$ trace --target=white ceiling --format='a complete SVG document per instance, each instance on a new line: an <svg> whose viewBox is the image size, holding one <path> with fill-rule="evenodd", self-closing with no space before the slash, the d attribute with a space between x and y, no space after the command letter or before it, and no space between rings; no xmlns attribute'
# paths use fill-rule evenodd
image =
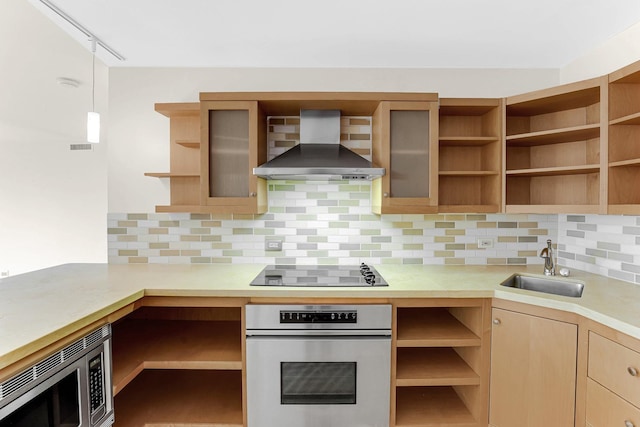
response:
<svg viewBox="0 0 640 427"><path fill-rule="evenodd" d="M369 67L560 68L612 37L640 21L640 0L276 0L49 0L126 58L122 63L99 47L97 54L107 65L119 67ZM86 37L65 23L37 0L28 0L81 43L90 48Z"/></svg>

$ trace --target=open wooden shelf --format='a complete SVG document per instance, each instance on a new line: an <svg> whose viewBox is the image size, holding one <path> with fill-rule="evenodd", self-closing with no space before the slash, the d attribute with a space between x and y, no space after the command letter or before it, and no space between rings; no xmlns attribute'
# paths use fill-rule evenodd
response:
<svg viewBox="0 0 640 427"><path fill-rule="evenodd" d="M507 205L505 211L507 213L511 213L515 214L520 213L529 213L534 212L542 214L554 214L561 212L580 214L596 214L600 212L600 204L557 204L541 203L537 204L533 204L525 204L519 205L517 204Z"/></svg>
<svg viewBox="0 0 640 427"><path fill-rule="evenodd" d="M461 204L439 204L439 212L456 213L491 213L500 212L501 206L497 204L494 205L490 204L469 204L465 205Z"/></svg>
<svg viewBox="0 0 640 427"><path fill-rule="evenodd" d="M199 149L201 144L200 141L186 140L176 140L175 143L181 146L188 148Z"/></svg>
<svg viewBox="0 0 640 427"><path fill-rule="evenodd" d="M507 114L517 116L536 116L577 109L596 104L600 102L600 78L597 78L568 84L520 95L513 96L507 98Z"/></svg>
<svg viewBox="0 0 640 427"><path fill-rule="evenodd" d="M397 353L396 386L432 386L455 385L480 385L480 376L451 348L399 348Z"/></svg>
<svg viewBox="0 0 640 427"><path fill-rule="evenodd" d="M397 318L397 347L444 347L477 346L481 345L481 339L458 320L446 308L403 308L398 310Z"/></svg>
<svg viewBox="0 0 640 427"><path fill-rule="evenodd" d="M545 145L579 141L590 139L598 138L600 134L600 124L590 124L559 129L554 129L520 134L510 135L506 137L507 144L513 146L522 146Z"/></svg>
<svg viewBox="0 0 640 427"><path fill-rule="evenodd" d="M607 133L602 130L608 122L606 114L606 79L601 77L507 98L506 106L505 211L511 213L603 213L606 209L604 199L607 173L603 173ZM582 206L588 206L587 211L581 211Z"/></svg>
<svg viewBox="0 0 640 427"><path fill-rule="evenodd" d="M527 169L513 170L507 170L505 174L510 175L527 177L542 176L572 175L580 174L599 173L600 169L600 164L593 164L591 165L569 166Z"/></svg>
<svg viewBox="0 0 640 427"><path fill-rule="evenodd" d="M439 193L438 212L460 212L470 208L469 212L499 212L501 202L501 152L502 128L501 99L465 98L444 98L440 100L439 121Z"/></svg>
<svg viewBox="0 0 640 427"><path fill-rule="evenodd" d="M609 167L613 168L618 167L633 167L640 166L640 158L634 158L636 159L632 159L626 160L613 162L609 163Z"/></svg>
<svg viewBox="0 0 640 427"><path fill-rule="evenodd" d="M415 427L444 427L448 426L465 427L479 427L479 424L452 387L397 387L396 427L410 426Z"/></svg>
<svg viewBox="0 0 640 427"><path fill-rule="evenodd" d="M121 393L115 397L116 413L115 427L243 427L242 390L242 375L240 371L216 371L198 370L192 371L176 370L152 370L143 372Z"/></svg>
<svg viewBox="0 0 640 427"><path fill-rule="evenodd" d="M144 176L160 178L192 178L194 177L199 178L201 174L187 173L181 173L167 172L157 173L147 172L149 173L144 173Z"/></svg>
<svg viewBox="0 0 640 427"><path fill-rule="evenodd" d="M472 171L464 170L466 171L440 171L439 174L441 176L451 176L468 177L472 177L493 176L501 174L499 171L488 171L484 170Z"/></svg>
<svg viewBox="0 0 640 427"><path fill-rule="evenodd" d="M616 119L610 120L609 124L612 125L640 125L640 112L636 112Z"/></svg>
<svg viewBox="0 0 640 427"><path fill-rule="evenodd" d="M241 337L240 322L230 321L156 320L128 319L114 326L113 343L113 377L114 395L118 394L138 375L145 369L242 370Z"/></svg>
<svg viewBox="0 0 640 427"><path fill-rule="evenodd" d="M638 184L640 177L640 60L609 75L609 120L608 159L608 214L640 214L640 191L638 191Z"/></svg>
<svg viewBox="0 0 640 427"><path fill-rule="evenodd" d="M200 115L200 104L197 102L190 102L186 103L156 103L154 106L155 111L169 118L174 117L192 117Z"/></svg>
<svg viewBox="0 0 640 427"><path fill-rule="evenodd" d="M489 136L485 137L481 136L440 136L439 138L440 146L484 146L493 142L499 141L499 137L493 137Z"/></svg>

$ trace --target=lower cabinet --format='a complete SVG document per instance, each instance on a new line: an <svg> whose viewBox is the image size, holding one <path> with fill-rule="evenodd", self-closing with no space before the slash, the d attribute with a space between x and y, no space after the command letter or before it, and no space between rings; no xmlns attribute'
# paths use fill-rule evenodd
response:
<svg viewBox="0 0 640 427"><path fill-rule="evenodd" d="M493 308L492 343L489 419L492 427L573 427L575 415L576 378L578 327L574 324L497 308Z"/></svg>
<svg viewBox="0 0 640 427"><path fill-rule="evenodd" d="M489 318L490 304L488 300L478 299L473 300L459 299L439 300L426 300L396 301L396 316L392 364L392 404L391 425L398 427L404 426L439 427L453 426L462 427L478 427L487 425L489 348Z"/></svg>
<svg viewBox="0 0 640 427"><path fill-rule="evenodd" d="M223 307L142 307L113 325L113 377L115 417L115 427L172 426L240 427L244 425L243 399L242 306Z"/></svg>
<svg viewBox="0 0 640 427"><path fill-rule="evenodd" d="M611 426L628 427L640 426L640 353L619 343L605 337L595 332L589 331L588 371L586 401L586 422L589 427L607 427ZM626 344L635 345L640 344L633 340L627 340Z"/></svg>

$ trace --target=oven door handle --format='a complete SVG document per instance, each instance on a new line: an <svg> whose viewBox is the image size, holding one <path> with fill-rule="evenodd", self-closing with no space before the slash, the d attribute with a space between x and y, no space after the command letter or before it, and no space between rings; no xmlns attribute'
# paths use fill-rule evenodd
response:
<svg viewBox="0 0 640 427"><path fill-rule="evenodd" d="M391 330L382 330L378 329L364 330L360 329L356 330L297 330L263 329L265 330L246 330L246 338L257 337L267 337L271 338L280 337L284 337L288 338L297 337L305 338L312 337L338 337L361 338L391 338Z"/></svg>

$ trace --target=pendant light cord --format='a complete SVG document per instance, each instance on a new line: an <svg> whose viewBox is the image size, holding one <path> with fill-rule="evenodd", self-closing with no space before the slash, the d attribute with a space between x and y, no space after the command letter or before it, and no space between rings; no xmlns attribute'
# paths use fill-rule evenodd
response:
<svg viewBox="0 0 640 427"><path fill-rule="evenodd" d="M96 40L93 36L90 40L91 41L92 57L92 111L96 112L95 107L95 60L96 44Z"/></svg>

